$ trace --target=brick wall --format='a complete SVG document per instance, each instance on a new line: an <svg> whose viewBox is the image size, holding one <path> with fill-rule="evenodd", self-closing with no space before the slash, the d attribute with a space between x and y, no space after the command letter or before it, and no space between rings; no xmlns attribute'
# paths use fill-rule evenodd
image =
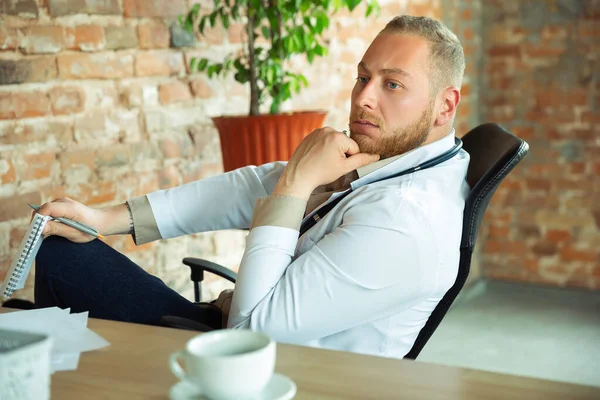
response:
<svg viewBox="0 0 600 400"><path fill-rule="evenodd" d="M232 80L209 80L202 74L190 74L187 66L192 56L220 57L240 47L241 27L235 24L228 32L215 28L206 39L191 37L172 25L174 20L198 0L97 0L75 1L53 0L0 0L0 195L0 280L4 276L28 223L30 212L26 203L39 204L60 196L68 196L90 205L100 207L119 203L128 198L220 173L222 169L218 136L210 121L211 115L247 113L249 90ZM328 35L330 55L309 67L302 59L294 61L294 68L305 71L311 87L285 105L284 109L326 109L330 111L326 124L339 128L346 126L356 65L374 36L392 16L403 13L442 16L440 1L383 1L381 17L365 20L362 6L353 13L341 12L334 18ZM178 261L185 256L204 257L236 269L243 253L244 231L225 231L163 241L136 247L129 237L110 237L107 242L187 297L192 295L188 272ZM468 94L463 102L472 106L461 111L461 130L472 124L477 103L475 95ZM223 280L213 279L205 293L209 299L229 284ZM31 299L33 280L31 275L26 287L18 296ZM465 29L464 33L472 42L474 35Z"/></svg>
<svg viewBox="0 0 600 400"><path fill-rule="evenodd" d="M187 67L192 56L219 57L240 46L240 26L232 26L228 33L217 28L206 38L192 38L171 25L178 14L184 13L195 0L162 1L156 0L0 0L0 215L0 278L4 276L30 218L27 203L41 203L65 195L97 207L120 203L124 199L220 173L222 169L218 136L210 121L211 115L247 113L249 89L231 80L209 80L201 74L190 74ZM523 84L498 65L496 74L489 72L493 65L511 64L513 73L523 73L510 52L503 52L512 39L489 33L503 22L494 18L506 12L498 5L482 7L480 0L427 1L423 0L382 1L381 17L365 21L363 10L335 15L328 34L330 55L309 66L302 60L294 61L294 67L305 72L312 86L284 106L284 110L328 109L326 124L342 129L346 124L356 64L375 35L392 16L403 13L429 15L442 19L461 37L467 57L467 73L456 126L459 136L482 120L496 119L530 140L536 149L549 149L564 142L546 140L535 116L515 120L501 117L506 110L492 94L502 92L496 85ZM479 277L479 265L485 263L487 276L531 280L534 262L536 274L547 260L574 257L588 257L598 239L597 227L593 223L593 199L582 195L567 196L563 192L581 193L572 181L590 184L598 169L590 151L593 140L581 133L586 129L578 125L572 147L558 147L563 157L588 157L581 161L561 160L577 178L561 177L561 186L537 175L536 167L548 177L558 174L547 161L547 153L533 153L526 166L501 188L483 228L480 243L486 250L474 257L474 277ZM243 250L244 231L223 231L158 242L136 247L128 237L108 238L108 242L187 297L192 297L188 275L178 260L185 256L204 257L236 269ZM564 209L586 209L570 202L587 202L587 214L568 213L556 214L551 206L546 209L551 225L527 219L517 214L536 192L529 191L536 182L549 193L561 193ZM589 129L598 97L586 88L590 107L581 106L572 113ZM516 242L527 245L526 253L500 257L493 246L514 248ZM538 258L537 254L548 238L556 238L556 253ZM212 280L206 293L209 298L227 285L224 280ZM583 262L590 274L599 274L592 260L568 263L575 271ZM19 297L32 297L32 279ZM581 26L582 36L594 33L590 23ZM560 77L563 63L546 73ZM550 67L551 57L543 64L539 54L534 65ZM574 224L566 229L554 227L559 221ZM545 280L544 283L565 284L565 280ZM565 134L556 126L554 135ZM522 109L507 101L514 111ZM592 37L584 41L591 47Z"/></svg>
<svg viewBox="0 0 600 400"><path fill-rule="evenodd" d="M600 37L600 2L596 0L573 1L569 0L503 1L487 1L483 11L483 30L484 56L482 120L499 122L529 142L531 146L530 154L499 189L491 204L484 231L485 251L483 256L484 272L487 277L507 280L594 289L600 288L600 121L598 112L600 81L598 60Z"/></svg>

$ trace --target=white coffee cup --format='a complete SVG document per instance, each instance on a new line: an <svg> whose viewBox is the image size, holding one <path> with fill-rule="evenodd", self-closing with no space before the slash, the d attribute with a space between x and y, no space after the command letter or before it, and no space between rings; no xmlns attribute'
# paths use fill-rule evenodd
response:
<svg viewBox="0 0 600 400"><path fill-rule="evenodd" d="M249 398L259 393L269 382L274 372L276 353L276 344L269 336L263 333L246 330L234 330L227 329L208 332L194 337L187 342L185 349L172 353L170 357L170 369L178 378L192 383L198 387L203 394L212 399L224 400ZM183 358L185 365L185 371L179 362Z"/></svg>

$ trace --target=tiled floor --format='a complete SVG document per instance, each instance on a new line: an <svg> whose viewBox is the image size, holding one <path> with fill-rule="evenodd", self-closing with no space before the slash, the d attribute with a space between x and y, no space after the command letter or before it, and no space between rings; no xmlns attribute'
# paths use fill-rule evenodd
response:
<svg viewBox="0 0 600 400"><path fill-rule="evenodd" d="M529 286L496 282L479 282L461 295L421 353L418 360L437 363L588 385L600 386L600 293Z"/></svg>

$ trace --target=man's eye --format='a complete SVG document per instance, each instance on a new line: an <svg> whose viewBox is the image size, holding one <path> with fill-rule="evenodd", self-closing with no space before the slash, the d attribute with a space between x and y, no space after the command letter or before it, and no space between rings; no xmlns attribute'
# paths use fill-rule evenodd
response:
<svg viewBox="0 0 600 400"><path fill-rule="evenodd" d="M369 82L367 81L370 80L366 77L359 77L361 76L357 77L357 81L361 83L361 84L365 84Z"/></svg>
<svg viewBox="0 0 600 400"><path fill-rule="evenodd" d="M397 83L393 82L392 82L388 82L388 84L387 84L390 89L398 89L402 87Z"/></svg>

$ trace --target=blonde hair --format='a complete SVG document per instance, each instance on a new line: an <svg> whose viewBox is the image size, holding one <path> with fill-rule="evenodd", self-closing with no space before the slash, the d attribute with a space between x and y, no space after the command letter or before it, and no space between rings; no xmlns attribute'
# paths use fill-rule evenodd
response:
<svg viewBox="0 0 600 400"><path fill-rule="evenodd" d="M385 33L408 34L422 37L428 41L430 48L430 69L429 73L432 81L431 93L435 93L443 87L450 86L461 87L465 68L465 60L462 46L456 35L447 27L442 23L432 18L420 16L401 15L392 19L379 34Z"/></svg>

